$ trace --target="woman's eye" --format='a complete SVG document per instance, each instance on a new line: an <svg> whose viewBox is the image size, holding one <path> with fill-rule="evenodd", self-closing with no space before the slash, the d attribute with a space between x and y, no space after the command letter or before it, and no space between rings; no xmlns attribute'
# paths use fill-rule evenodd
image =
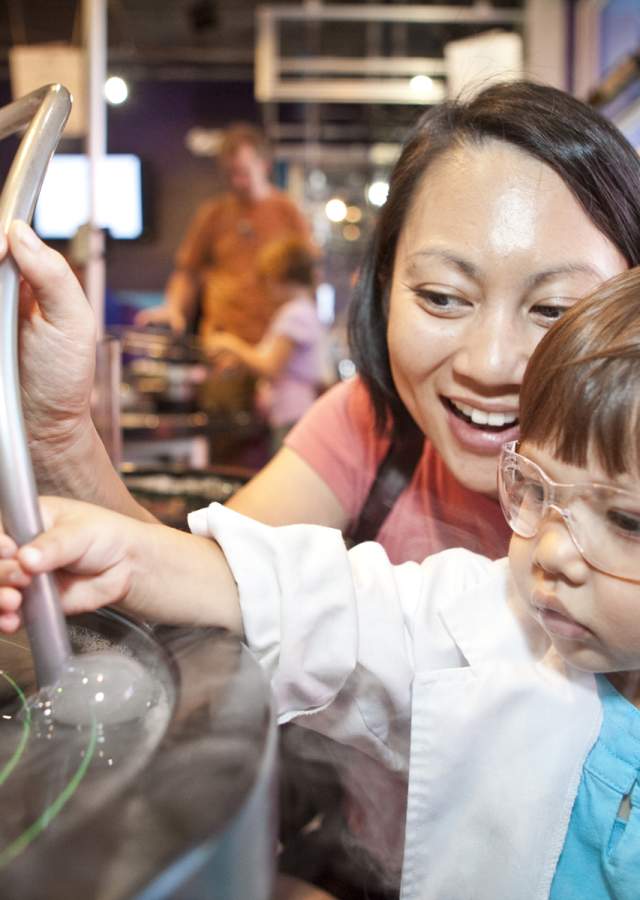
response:
<svg viewBox="0 0 640 900"><path fill-rule="evenodd" d="M640 514L611 509L606 511L606 517L609 524L617 531L622 533L626 536L634 538L640 538Z"/></svg>
<svg viewBox="0 0 640 900"><path fill-rule="evenodd" d="M557 321L567 312L570 307L569 305L547 304L537 304L531 308L531 312L542 324L551 325Z"/></svg>
<svg viewBox="0 0 640 900"><path fill-rule="evenodd" d="M420 289L416 289L415 292L429 310L437 312L454 313L463 311L470 306L469 302L460 297L442 292Z"/></svg>

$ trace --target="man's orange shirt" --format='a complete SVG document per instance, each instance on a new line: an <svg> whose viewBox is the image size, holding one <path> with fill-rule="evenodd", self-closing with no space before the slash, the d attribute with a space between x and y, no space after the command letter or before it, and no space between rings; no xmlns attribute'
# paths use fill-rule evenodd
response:
<svg viewBox="0 0 640 900"><path fill-rule="evenodd" d="M242 203L234 194L228 193L203 203L197 212L176 255L176 267L192 272L199 278L202 288L202 314L200 330L203 335L216 330L229 331L250 342L259 341L274 313L274 306L259 283L256 268L258 254L268 244L276 240L296 237L311 243L307 222L292 201L283 193L274 189L265 199L253 204Z"/></svg>

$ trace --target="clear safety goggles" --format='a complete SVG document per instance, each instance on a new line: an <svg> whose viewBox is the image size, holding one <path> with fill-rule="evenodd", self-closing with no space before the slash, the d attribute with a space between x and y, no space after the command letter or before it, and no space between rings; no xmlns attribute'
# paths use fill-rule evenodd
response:
<svg viewBox="0 0 640 900"><path fill-rule="evenodd" d="M513 531L520 537L531 538L536 535L542 522L552 509L561 516L572 540L584 559L595 568L607 574L629 580L640 581L640 495L599 483L563 484L552 481L539 466L517 452L518 443L514 441L504 445L501 452L498 478L499 498L506 520Z"/></svg>

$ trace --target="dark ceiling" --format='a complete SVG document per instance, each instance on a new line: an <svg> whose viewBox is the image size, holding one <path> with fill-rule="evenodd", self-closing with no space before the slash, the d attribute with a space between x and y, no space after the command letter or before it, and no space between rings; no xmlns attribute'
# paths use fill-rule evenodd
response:
<svg viewBox="0 0 640 900"><path fill-rule="evenodd" d="M254 74L254 49L256 34L256 11L261 4L250 0L108 0L108 69L132 80L252 82ZM280 45L282 56L383 57L442 57L445 42L484 31L488 26L455 20L459 10L461 21L468 9L501 10L522 10L527 0L448 0L449 21L424 24L331 22L313 26L301 21L286 23L280 29ZM398 105L309 103L284 103L269 119L275 137L279 125L303 126L320 141L333 140L340 135L347 140L358 140L361 133L379 141L392 140L415 118L415 108ZM0 78L9 79L8 52L12 45L51 42L81 43L82 37L82 0L4 0L0 4ZM299 0L277 0L277 8L300 8L306 5ZM405 0L402 7L443 7L443 3L415 3ZM372 4L353 0L347 5L364 9ZM399 4L384 1L373 6L393 8ZM346 5L336 0L321 6L334 8Z"/></svg>
<svg viewBox="0 0 640 900"><path fill-rule="evenodd" d="M252 78L256 9L261 5L253 0L108 0L109 63L128 68L130 77L216 79ZM0 5L0 62L6 73L8 49L13 45L55 41L79 43L82 38L82 0L4 0ZM379 26L375 35L352 23L325 23L320 33L316 30L313 35L314 50L333 55L367 53L366 43L372 40L383 45L398 41L392 25ZM450 21L427 25L412 25L405 40L408 55L438 55L446 41L476 33L480 26ZM305 52L311 40L308 27L300 21L285 28L282 34L283 52ZM524 7L525 0L497 0L481 3L476 0L448 0L445 6L462 14L470 8L516 9ZM444 7L442 3L404 1L403 7ZM277 7L303 7L301 0L278 0ZM347 5L364 8L373 4L351 0ZM327 8L345 6L339 0L323 4ZM399 5L391 1L372 5L393 7Z"/></svg>

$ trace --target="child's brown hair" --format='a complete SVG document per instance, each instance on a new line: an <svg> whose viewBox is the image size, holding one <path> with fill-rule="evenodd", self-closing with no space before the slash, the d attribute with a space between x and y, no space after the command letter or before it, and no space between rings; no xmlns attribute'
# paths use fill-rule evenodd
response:
<svg viewBox="0 0 640 900"><path fill-rule="evenodd" d="M520 439L549 448L565 463L584 467L592 454L610 477L626 473L640 474L640 267L636 267L603 284L592 294L572 307L544 337L529 360L520 393Z"/></svg>
<svg viewBox="0 0 640 900"><path fill-rule="evenodd" d="M312 289L315 285L315 275L314 271L315 261L312 251L306 243L296 238L290 238L276 241L269 244L261 251L258 260L258 270L260 277L281 283L296 283Z"/></svg>

